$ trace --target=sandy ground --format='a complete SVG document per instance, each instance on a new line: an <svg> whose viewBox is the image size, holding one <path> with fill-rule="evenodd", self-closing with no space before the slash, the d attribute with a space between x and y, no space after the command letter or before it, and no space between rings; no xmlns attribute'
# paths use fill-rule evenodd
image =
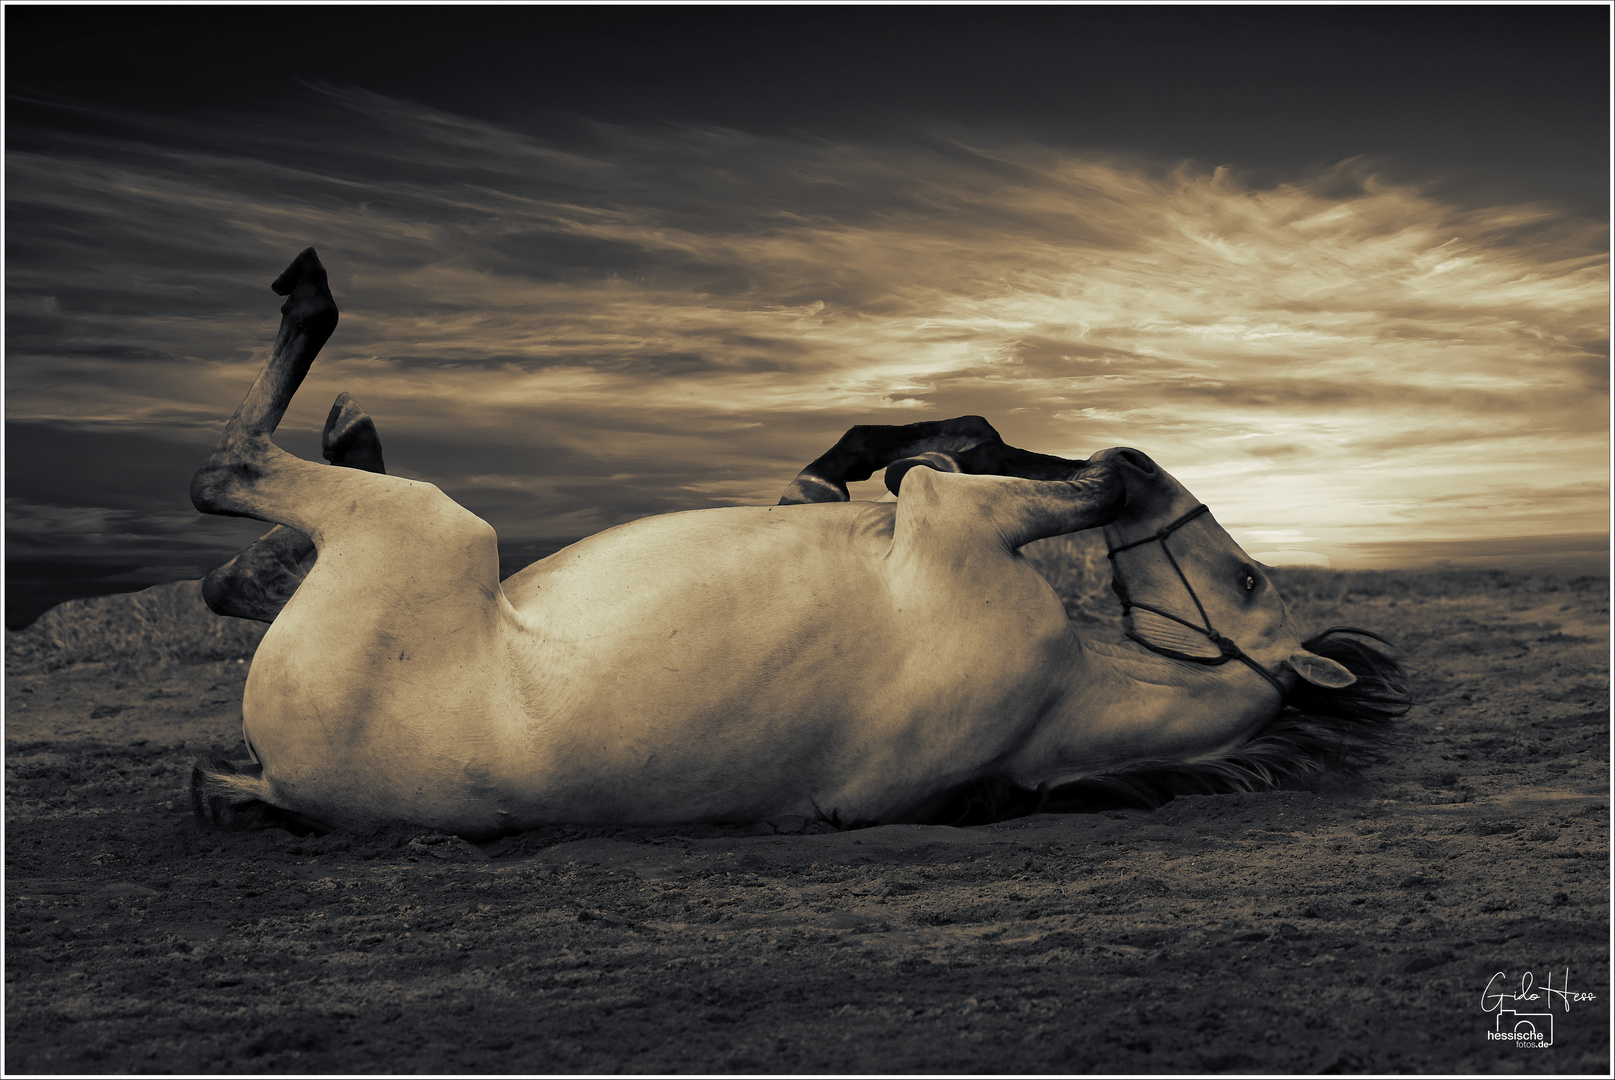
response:
<svg viewBox="0 0 1615 1080"><path fill-rule="evenodd" d="M401 827L369 836L211 835L192 822L183 793L190 757L211 751L238 757L242 662L15 669L6 680L5 1068L9 1072L764 1072L1609 1072L1608 580L1482 575L1309 574L1286 591L1309 625L1351 622L1388 632L1403 645L1421 704L1405 720L1406 742L1384 766L1315 791L1183 798L1157 811L1037 817L972 829L897 827L773 836L749 829L553 829L478 846ZM1551 1015L1551 1046L1529 1049L1489 1039L1500 1007ZM1499 1001L1527 980L1538 1000Z"/></svg>

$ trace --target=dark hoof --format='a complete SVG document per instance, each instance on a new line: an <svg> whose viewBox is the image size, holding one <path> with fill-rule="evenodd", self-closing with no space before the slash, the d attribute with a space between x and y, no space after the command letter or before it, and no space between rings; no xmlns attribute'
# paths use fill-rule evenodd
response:
<svg viewBox="0 0 1615 1080"><path fill-rule="evenodd" d="M290 296L298 285L307 282L328 292L327 275L313 247L308 247L302 251L272 284L271 288L277 295Z"/></svg>
<svg viewBox="0 0 1615 1080"><path fill-rule="evenodd" d="M845 483L838 483L810 473L804 472L790 483L779 501L779 505L792 505L829 502L845 502L850 500L850 495Z"/></svg>
<svg viewBox="0 0 1615 1080"><path fill-rule="evenodd" d="M285 526L278 526L227 563L215 569L204 578L202 589L204 602L215 614L272 623L306 576L300 562L315 551L313 543L305 534Z"/></svg>
<svg viewBox="0 0 1615 1080"><path fill-rule="evenodd" d="M340 313L329 289L327 275L312 246L298 255L291 264L271 285L273 292L288 298L280 310L282 315L292 317L323 341L335 328Z"/></svg>
<svg viewBox="0 0 1615 1080"><path fill-rule="evenodd" d="M893 495L899 494L903 477L913 468L923 466L944 472L959 472L963 471L955 455L938 451L930 451L925 453L890 463L887 467L884 475L885 485Z"/></svg>
<svg viewBox="0 0 1615 1080"><path fill-rule="evenodd" d="M352 396L344 392L337 397L326 422L322 439L322 452L327 461L335 465L381 474L385 473L381 444L372 418L361 410Z"/></svg>

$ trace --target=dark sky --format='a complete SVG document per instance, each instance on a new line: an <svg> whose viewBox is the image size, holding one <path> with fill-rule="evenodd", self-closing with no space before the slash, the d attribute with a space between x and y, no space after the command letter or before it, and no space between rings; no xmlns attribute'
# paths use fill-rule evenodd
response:
<svg viewBox="0 0 1615 1080"><path fill-rule="evenodd" d="M243 391L274 327L267 281L305 243L321 248L346 314L282 439L306 455L331 391L350 388L376 414L394 469L437 481L495 524L512 553L527 554L641 513L763 499L847 425L979 411L1038 450L1078 453L1122 441L1191 458L1196 488L1272 560L1363 564L1368 536L1414 542L1590 532L1602 529L1607 379L1608 7L1095 8L7 7L7 622L29 602L194 575L253 533L250 523L199 521L183 499L186 477ZM1408 464L1371 484L1358 469L1310 509L1282 493L1327 482L1343 455ZM1506 454L1556 478L1549 487L1478 470L1486 455Z"/></svg>
<svg viewBox="0 0 1615 1080"><path fill-rule="evenodd" d="M1008 128L1061 145L1138 152L1288 174L1353 156L1382 156L1421 179L1446 177L1463 192L1556 199L1595 216L1606 208L1608 89L1608 8L1591 5L1498 7L1044 7L1011 9L812 7L741 9L613 7L387 8L368 7L8 8L8 120L16 139L71 123L58 112L21 105L18 98L115 104L146 115L249 114L295 104L299 80L355 86L553 138L565 138L578 118L632 125L709 123L767 135L797 132L868 139L935 125Z"/></svg>

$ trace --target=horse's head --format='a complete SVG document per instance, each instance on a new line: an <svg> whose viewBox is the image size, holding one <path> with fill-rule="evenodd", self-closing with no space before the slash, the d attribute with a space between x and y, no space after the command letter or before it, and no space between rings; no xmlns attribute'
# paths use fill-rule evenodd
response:
<svg viewBox="0 0 1615 1080"><path fill-rule="evenodd" d="M1089 705L1074 726L1054 725L1028 756L1023 786L1036 779L1038 754L1062 762L1092 759L1097 767L1085 776L1057 780L1034 801L1044 809L1092 809L1110 805L1156 806L1181 793L1254 790L1307 781L1329 765L1351 767L1378 759L1393 722L1411 704L1403 671L1394 659L1362 638L1384 640L1368 632L1339 626L1304 640L1266 571L1249 558L1189 491L1138 450L1115 448L1096 453L1089 463L1113 466L1125 485L1126 502L1118 516L1103 527L1113 565L1114 587L1124 604L1127 636L1159 659L1109 727ZM1160 694L1163 680L1177 685L1181 695Z"/></svg>
<svg viewBox="0 0 1615 1080"><path fill-rule="evenodd" d="M1339 689L1356 682L1356 675L1343 664L1306 648L1285 604L1265 571L1240 548L1200 501L1146 455L1130 448L1112 448L1095 455L1090 461L1113 463L1125 483L1126 503L1118 518L1103 528L1113 565L1114 587L1124 606L1127 636L1156 653L1186 662L1213 666L1236 660L1265 677L1282 699L1300 679L1318 688Z"/></svg>

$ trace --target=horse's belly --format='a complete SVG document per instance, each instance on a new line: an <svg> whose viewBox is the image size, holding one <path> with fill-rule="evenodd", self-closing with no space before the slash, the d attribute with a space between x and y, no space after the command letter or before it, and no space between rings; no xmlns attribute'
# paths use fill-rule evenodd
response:
<svg viewBox="0 0 1615 1080"><path fill-rule="evenodd" d="M893 568L889 503L699 511L636 522L575 545L505 582L505 599L446 590L441 604L396 608L333 565L316 567L260 646L244 703L247 734L287 806L331 821L402 817L468 834L578 820L650 823L840 812L845 818L871 817L1001 756L1044 703L1065 618L1047 585L1008 555L961 580L953 569L918 578ZM960 604L965 592L993 603Z"/></svg>
<svg viewBox="0 0 1615 1080"><path fill-rule="evenodd" d="M1002 581L973 583L1007 601L958 619L957 605L938 597L937 583L906 584L891 572L889 535L867 523L891 520L888 504L843 504L832 514L771 515L824 507L793 507L674 515L608 533L560 554L513 590L525 601L544 655L547 706L530 731L548 765L528 790L535 801L561 800L571 813L616 820L730 819L855 808L819 805L821 799L876 788L926 787L942 771L995 757L1022 721L1040 710L1053 636L1064 636L1064 614L1044 583L1005 555ZM1031 586L1032 604L1053 603L1055 617L1034 634L1015 593Z"/></svg>
<svg viewBox="0 0 1615 1080"><path fill-rule="evenodd" d="M868 687L898 644L892 599L880 573L880 536L861 543L855 513L800 525L785 507L777 522L766 508L674 515L610 532L551 558L557 563L511 591L533 613L534 646L543 656L544 711L532 721L530 737L551 764L532 783L533 797L592 804L594 816L684 819L810 810L811 779L827 770L849 727L858 727L871 696Z"/></svg>

